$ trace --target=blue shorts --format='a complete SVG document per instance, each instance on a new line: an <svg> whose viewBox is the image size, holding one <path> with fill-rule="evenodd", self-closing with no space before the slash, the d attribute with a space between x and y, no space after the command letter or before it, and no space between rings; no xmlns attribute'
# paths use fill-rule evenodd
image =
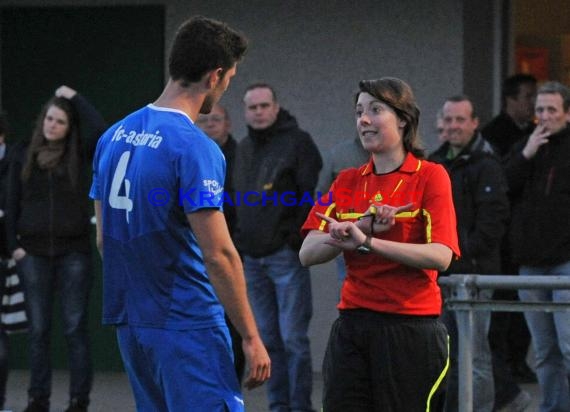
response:
<svg viewBox="0 0 570 412"><path fill-rule="evenodd" d="M121 354L133 391L138 412L174 411L215 412L221 411L244 412L244 404L233 363L233 357L229 335L226 327L216 327L207 329L179 331L123 325L117 328L117 337Z"/></svg>

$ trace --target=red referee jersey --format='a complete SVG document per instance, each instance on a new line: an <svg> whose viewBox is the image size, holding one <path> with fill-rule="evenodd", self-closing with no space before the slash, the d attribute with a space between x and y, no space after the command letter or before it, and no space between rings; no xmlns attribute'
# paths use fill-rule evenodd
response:
<svg viewBox="0 0 570 412"><path fill-rule="evenodd" d="M327 223L316 216L317 211L341 221L353 221L364 214L372 202L381 202L395 207L413 203L413 210L396 214L396 223L390 230L375 237L400 242L420 244L427 243L439 243L447 246L459 257L455 212L452 199L451 186L448 174L442 166L428 161L418 159L409 153L400 169L391 173L380 175L373 174L373 160L359 168L346 169L340 173L328 192L315 204L301 229L304 236L311 230L328 231ZM437 270L418 269L375 255L362 255L355 252L344 252L347 268L347 276L342 288L339 309L364 308L380 312L416 315L439 315L441 311L441 296L437 281Z"/></svg>

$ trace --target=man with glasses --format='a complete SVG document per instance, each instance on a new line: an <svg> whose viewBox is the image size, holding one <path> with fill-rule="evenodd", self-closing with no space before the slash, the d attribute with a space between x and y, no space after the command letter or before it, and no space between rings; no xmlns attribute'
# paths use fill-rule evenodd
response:
<svg viewBox="0 0 570 412"><path fill-rule="evenodd" d="M224 190L228 196L232 201L224 202L223 209L227 224L232 238L234 237L234 231L236 226L235 191L232 177L234 168L237 143L230 132L231 126L231 122L226 109L219 104L216 103L209 114L200 114L196 123L208 136L218 144L226 160L226 176ZM242 340L240 335L227 316L226 319L232 341L232 347L234 354L234 363L238 380L242 380L245 368L245 357L241 346Z"/></svg>

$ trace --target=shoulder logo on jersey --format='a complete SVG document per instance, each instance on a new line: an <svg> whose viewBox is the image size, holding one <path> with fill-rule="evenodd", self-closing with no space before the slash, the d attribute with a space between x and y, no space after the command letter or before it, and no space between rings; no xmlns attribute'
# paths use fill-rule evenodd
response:
<svg viewBox="0 0 570 412"><path fill-rule="evenodd" d="M203 182L204 187L206 192L210 193L214 196L216 196L223 192L224 188L217 180L213 179L204 179Z"/></svg>

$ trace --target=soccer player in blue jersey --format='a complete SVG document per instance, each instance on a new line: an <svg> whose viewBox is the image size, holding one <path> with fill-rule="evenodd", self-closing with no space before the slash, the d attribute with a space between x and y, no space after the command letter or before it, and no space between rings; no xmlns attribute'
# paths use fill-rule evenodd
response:
<svg viewBox="0 0 570 412"><path fill-rule="evenodd" d="M246 38L223 23L203 17L194 17L182 24L175 37L169 57L169 80L163 92L155 102L131 114L111 127L100 139L95 156L91 196L95 201L98 246L103 257L104 283L103 323L117 326L117 339L135 397L138 411L243 411L244 403L232 362L231 343L224 319L224 309L243 338L243 347L249 367L245 386L251 388L262 384L270 376L270 360L258 332L247 298L241 260L229 236L223 213L225 162L219 147L194 124L199 113L208 113L227 88L247 47Z"/></svg>

